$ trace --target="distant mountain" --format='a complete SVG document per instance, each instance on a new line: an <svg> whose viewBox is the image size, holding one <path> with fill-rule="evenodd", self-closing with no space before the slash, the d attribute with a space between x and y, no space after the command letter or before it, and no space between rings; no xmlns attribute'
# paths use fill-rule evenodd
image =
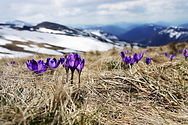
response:
<svg viewBox="0 0 188 125"><path fill-rule="evenodd" d="M133 42L148 46L158 46L167 44L171 42L183 42L188 41L188 28L176 27L166 27L157 25L147 24L135 28L119 36L120 40L124 40L133 41Z"/></svg>
<svg viewBox="0 0 188 125"><path fill-rule="evenodd" d="M101 30L99 31L104 32L112 34L118 36L120 34L125 32L126 30L120 27L113 25L109 25L99 26L95 26L91 25L93 26L88 26L80 27L81 29L86 30Z"/></svg>
<svg viewBox="0 0 188 125"><path fill-rule="evenodd" d="M14 21L9 21L5 22L5 24L10 25L16 27L20 27L20 28L24 26L30 26L28 27L33 26L31 24L20 20L12 20Z"/></svg>
<svg viewBox="0 0 188 125"><path fill-rule="evenodd" d="M84 30L101 30L99 31L104 32L115 35L116 36L118 36L140 25L138 24L130 23L126 23L122 22L121 23L117 23L106 25L88 25L80 26L76 27Z"/></svg>
<svg viewBox="0 0 188 125"><path fill-rule="evenodd" d="M132 29L142 25L144 24L138 23L134 23L124 22L121 22L113 24L114 25L122 28L126 31L124 33L128 31L132 30ZM118 36L121 35L120 33Z"/></svg>
<svg viewBox="0 0 188 125"><path fill-rule="evenodd" d="M151 38L150 42L148 42L148 45L155 46L163 45L167 44L171 42L188 42L188 28L176 27L169 27L161 31L157 34Z"/></svg>
<svg viewBox="0 0 188 125"><path fill-rule="evenodd" d="M188 28L188 23L183 24L179 25L181 27Z"/></svg>
<svg viewBox="0 0 188 125"><path fill-rule="evenodd" d="M151 24L144 24L146 25L142 25L132 29L132 30L129 31L124 33L125 34L122 34L119 36L120 40L127 40L132 41L138 43L145 44L154 36L164 29L165 29L165 27Z"/></svg>

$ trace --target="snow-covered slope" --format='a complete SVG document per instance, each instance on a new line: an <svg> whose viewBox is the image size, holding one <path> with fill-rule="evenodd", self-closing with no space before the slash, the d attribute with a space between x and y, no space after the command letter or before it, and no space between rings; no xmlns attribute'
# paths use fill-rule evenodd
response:
<svg viewBox="0 0 188 125"><path fill-rule="evenodd" d="M187 28L177 27L168 27L167 29L163 30L160 32L158 33L161 34L168 34L170 38L174 38L177 39L181 36L188 36L188 29Z"/></svg>
<svg viewBox="0 0 188 125"><path fill-rule="evenodd" d="M11 57L20 56L26 56L36 54L60 55L63 53L72 52L79 52L96 51L96 50L100 51L104 51L112 48L113 46L112 41L108 39L105 41L102 40L104 39L92 34L88 35L82 35L84 32L77 34L72 33L71 35L64 34L65 31L62 31L50 29L43 27L37 28L39 29L35 29L31 26L30 30L23 30L12 28L9 26L0 26L0 57L7 56Z"/></svg>

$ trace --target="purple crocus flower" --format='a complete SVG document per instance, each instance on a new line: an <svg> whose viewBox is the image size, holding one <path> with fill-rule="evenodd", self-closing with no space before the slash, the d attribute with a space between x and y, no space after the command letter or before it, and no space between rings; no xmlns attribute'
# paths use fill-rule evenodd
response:
<svg viewBox="0 0 188 125"><path fill-rule="evenodd" d="M76 52L73 56L72 52L69 56L69 67L72 72L74 72L77 67L78 66L80 57L79 57L77 53Z"/></svg>
<svg viewBox="0 0 188 125"><path fill-rule="evenodd" d="M152 59L153 58L146 58L146 64L150 64L150 63Z"/></svg>
<svg viewBox="0 0 188 125"><path fill-rule="evenodd" d="M138 63L143 57L143 53L139 53L139 56L136 52L133 56L134 60Z"/></svg>
<svg viewBox="0 0 188 125"><path fill-rule="evenodd" d="M126 63L124 64L128 64L130 59L126 56L125 55L123 51L119 53L121 54L119 55L123 58L121 59Z"/></svg>
<svg viewBox="0 0 188 125"><path fill-rule="evenodd" d="M181 49L180 48L179 53L183 53L183 50Z"/></svg>
<svg viewBox="0 0 188 125"><path fill-rule="evenodd" d="M175 55L171 55L169 56L171 61L174 59Z"/></svg>
<svg viewBox="0 0 188 125"><path fill-rule="evenodd" d="M77 69L79 76L79 84L80 82L80 78L82 70L84 67L85 61L84 57L81 61L81 58L79 61L79 65L78 63Z"/></svg>
<svg viewBox="0 0 188 125"><path fill-rule="evenodd" d="M38 66L37 62L33 59L32 60L28 60L26 63L27 66L29 70L33 71L37 70Z"/></svg>
<svg viewBox="0 0 188 125"><path fill-rule="evenodd" d="M65 68L67 76L66 82L68 82L68 78L69 68L71 71L71 82L73 85L73 78L74 72L77 68L77 67L79 64L80 56L76 53L74 54L70 53L68 57L66 55L64 59L63 58L59 59L61 60L61 62Z"/></svg>
<svg viewBox="0 0 188 125"><path fill-rule="evenodd" d="M129 58L129 63L132 67L133 65L133 64L137 61L133 58Z"/></svg>
<svg viewBox="0 0 188 125"><path fill-rule="evenodd" d="M60 61L62 65L64 64L66 57L67 56L60 58Z"/></svg>
<svg viewBox="0 0 188 125"><path fill-rule="evenodd" d="M77 67L77 71L80 72L81 72L84 67L85 61L84 57L83 59L79 61L79 63Z"/></svg>
<svg viewBox="0 0 188 125"><path fill-rule="evenodd" d="M13 66L15 63L15 61L13 61L5 63L8 65L6 66Z"/></svg>
<svg viewBox="0 0 188 125"><path fill-rule="evenodd" d="M138 61L140 61L143 57L144 53L142 52L140 53L139 53L138 57Z"/></svg>
<svg viewBox="0 0 188 125"><path fill-rule="evenodd" d="M121 50L120 55L122 58L122 60L125 56L124 52L122 51Z"/></svg>
<svg viewBox="0 0 188 125"><path fill-rule="evenodd" d="M52 70L58 67L60 63L61 60L59 59L57 62L56 58L50 59L52 58L47 58L46 65Z"/></svg>
<svg viewBox="0 0 188 125"><path fill-rule="evenodd" d="M28 60L26 63L27 66L29 70L33 71L38 74L38 73L45 72L47 69L48 68L43 61L44 60L39 60L38 62L33 59L32 60Z"/></svg>
<svg viewBox="0 0 188 125"><path fill-rule="evenodd" d="M136 52L133 56L134 59L137 60L138 60L138 57Z"/></svg>
<svg viewBox="0 0 188 125"><path fill-rule="evenodd" d="M165 52L164 55L167 56L168 54L169 53Z"/></svg>
<svg viewBox="0 0 188 125"><path fill-rule="evenodd" d="M125 54L129 54L129 50L127 50L126 49Z"/></svg>
<svg viewBox="0 0 188 125"><path fill-rule="evenodd" d="M186 60L188 57L188 53L186 49L185 49L183 53L185 57Z"/></svg>
<svg viewBox="0 0 188 125"><path fill-rule="evenodd" d="M130 57L125 56L127 57L123 58L123 61L126 63L124 64L128 64L130 60L131 57L129 56Z"/></svg>
<svg viewBox="0 0 188 125"><path fill-rule="evenodd" d="M63 66L64 67L67 69L69 69L69 59L66 54L65 57L60 58L61 62L61 63Z"/></svg>

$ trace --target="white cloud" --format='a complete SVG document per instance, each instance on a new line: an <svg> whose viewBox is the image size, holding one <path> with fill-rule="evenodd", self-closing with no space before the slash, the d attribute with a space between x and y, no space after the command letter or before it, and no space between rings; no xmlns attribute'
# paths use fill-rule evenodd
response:
<svg viewBox="0 0 188 125"><path fill-rule="evenodd" d="M58 11L57 15L60 16L76 16L81 13L81 9L79 8L75 8L71 9L62 9L59 11Z"/></svg>
<svg viewBox="0 0 188 125"><path fill-rule="evenodd" d="M99 0L76 0L72 1L68 0L27 0L29 1L23 0L7 0L1 2L0 7L1 8L0 15L2 20L18 19L22 19L25 21L37 23L46 20L52 21L65 24L74 23L84 23L82 24L91 23L105 23L122 21L136 22L143 21L147 22L154 21L166 21L181 20L188 21L188 0Z"/></svg>
<svg viewBox="0 0 188 125"><path fill-rule="evenodd" d="M143 21L158 21L163 21L163 20L167 21L171 20L175 20L183 15L185 16L184 19L187 17L188 17L188 7L187 5L188 1L186 0L163 0L155 0L157 1L151 0L137 0L133 1L129 1L119 2L111 4L112 3L103 4L99 5L97 9L98 9L98 14L101 15L111 15L126 16L126 18L131 19L129 18L134 19L131 17L135 16L134 20Z"/></svg>
<svg viewBox="0 0 188 125"><path fill-rule="evenodd" d="M115 3L111 4L111 3L99 5L98 8L99 9L107 9L111 11L116 10L124 10L133 8L139 5L142 5L143 4L142 1L127 1L118 3L113 4Z"/></svg>

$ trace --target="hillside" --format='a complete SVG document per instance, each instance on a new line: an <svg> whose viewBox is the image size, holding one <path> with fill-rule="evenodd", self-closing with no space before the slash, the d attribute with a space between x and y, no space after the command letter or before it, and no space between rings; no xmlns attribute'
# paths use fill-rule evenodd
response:
<svg viewBox="0 0 188 125"><path fill-rule="evenodd" d="M21 21L21 24L0 24L0 58L4 56L9 57L18 57L29 56L37 54L56 55L61 55L62 53L77 52L99 51L105 51L110 49L114 47L114 43L116 48L120 45L118 43L116 47L116 41L118 41L118 39L113 39L116 38L112 35L109 35L105 33L101 34L100 33L96 35L88 31L84 31L77 29L68 27L63 25L50 22L44 22L40 23L35 26L25 26Z"/></svg>
<svg viewBox="0 0 188 125"><path fill-rule="evenodd" d="M87 52L80 55L85 58L85 66L81 75L81 83L78 85L78 75L77 71L75 72L74 83L72 84L65 82L66 77L65 69L61 65L52 72L48 70L46 72L39 74L35 74L28 69L25 63L28 60L35 59L37 60L42 59L46 61L46 58L53 57L59 58L63 56L49 56L35 55L34 57L16 58L4 58L0 60L0 124L24 124L39 125L49 124L53 125L60 124L72 124L76 125L93 124L91 125L106 124L110 125L119 124L128 124L133 125L137 124L142 125L147 124L156 125L163 124L171 125L188 124L188 72L188 62L181 53L177 51L188 47L188 43L182 43L180 44L171 44L166 46L134 49L130 54L131 55L136 52L146 52L142 60L131 68L129 66L125 66L120 56L121 50L117 50L113 49L105 52ZM177 55L171 62L169 57L164 56L164 52ZM145 64L144 58L151 57L152 61L149 65ZM5 63L15 61L15 64L9 66ZM128 50L130 51L130 48L124 48L123 51Z"/></svg>

